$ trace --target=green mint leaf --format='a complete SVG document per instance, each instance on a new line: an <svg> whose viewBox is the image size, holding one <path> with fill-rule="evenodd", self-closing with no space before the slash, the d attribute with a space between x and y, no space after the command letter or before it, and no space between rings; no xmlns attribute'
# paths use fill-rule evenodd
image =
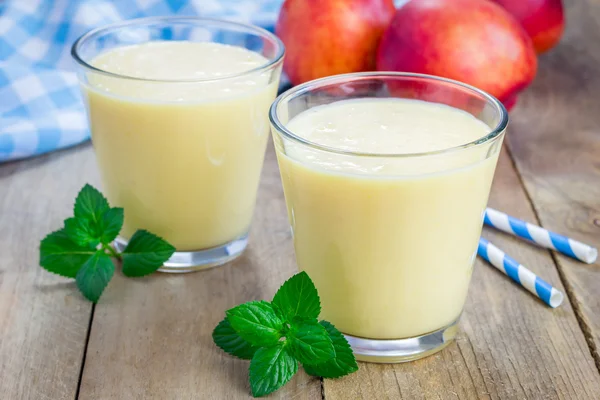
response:
<svg viewBox="0 0 600 400"><path fill-rule="evenodd" d="M287 336L291 352L297 360L304 364L318 364L334 358L336 354L332 341L325 327L319 324L317 320L303 319L296 318L291 324L291 328Z"/></svg>
<svg viewBox="0 0 600 400"><path fill-rule="evenodd" d="M297 361L288 353L283 342L272 347L264 348L257 350L250 364L249 371L249 377L252 393L254 397L261 397L269 394L277 390L287 383L296 373L298 369Z"/></svg>
<svg viewBox="0 0 600 400"><path fill-rule="evenodd" d="M89 219L72 217L65 220L65 230L71 239L78 244L86 246L89 245L95 247L100 243L109 244L116 238L120 231L123 224L124 216L123 208L109 208L103 214L99 222L95 222Z"/></svg>
<svg viewBox="0 0 600 400"><path fill-rule="evenodd" d="M89 220L97 226L100 222L105 211L109 210L109 205L105 197L97 189L87 183L79 193L76 199L74 207L74 214L76 218Z"/></svg>
<svg viewBox="0 0 600 400"><path fill-rule="evenodd" d="M99 190L86 183L79 193L75 201L74 212L75 217L65 221L65 228L70 237L79 244L84 245L89 244L95 246L99 243L108 244L114 240L120 231L123 224L124 215L122 208L110 208L109 203Z"/></svg>
<svg viewBox="0 0 600 400"><path fill-rule="evenodd" d="M72 217L65 220L64 223L64 230L72 241L82 246L96 247L100 242L97 232L90 227L90 222L85 219L81 219Z"/></svg>
<svg viewBox="0 0 600 400"><path fill-rule="evenodd" d="M122 227L124 220L124 212L123 208L114 207L109 209L105 211L100 222L101 230L101 235L100 239L103 244L109 244L116 238L120 231Z"/></svg>
<svg viewBox="0 0 600 400"><path fill-rule="evenodd" d="M305 272L300 272L289 279L282 285L275 295L272 302L279 308L285 317L290 321L297 316L317 319L321 311L320 300L315 285Z"/></svg>
<svg viewBox="0 0 600 400"><path fill-rule="evenodd" d="M93 302L97 302L102 293L113 275L115 267L110 257L101 250L98 250L81 268L77 273L76 278L76 282L79 289L86 298Z"/></svg>
<svg viewBox="0 0 600 400"><path fill-rule="evenodd" d="M124 275L131 277L138 277L147 275L159 269L172 255L175 251L175 248L165 240L145 230L139 230L134 233L126 247L122 253L122 270Z"/></svg>
<svg viewBox="0 0 600 400"><path fill-rule="evenodd" d="M357 371L358 367L357 363L350 346L344 336L336 329L334 325L326 321L319 322L326 330L331 338L335 351L335 357L325 362L314 365L307 363L302 365L309 375L318 376L325 378L338 378Z"/></svg>
<svg viewBox="0 0 600 400"><path fill-rule="evenodd" d="M212 334L213 339L216 345L226 352L242 359L252 359L258 348L242 338L240 336L233 328L227 318L226 318L217 325Z"/></svg>
<svg viewBox="0 0 600 400"><path fill-rule="evenodd" d="M80 268L97 252L94 248L87 246L82 246L72 241L63 228L46 236L40 243L40 265L50 272L66 277L75 278Z"/></svg>
<svg viewBox="0 0 600 400"><path fill-rule="evenodd" d="M227 318L235 331L245 340L256 346L269 346L277 344L282 335L283 326L283 322L271 304L265 301L252 301L240 305L226 311Z"/></svg>

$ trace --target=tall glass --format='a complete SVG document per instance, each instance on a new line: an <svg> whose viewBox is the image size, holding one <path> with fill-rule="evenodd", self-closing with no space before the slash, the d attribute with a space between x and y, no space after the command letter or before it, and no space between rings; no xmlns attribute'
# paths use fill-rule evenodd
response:
<svg viewBox="0 0 600 400"><path fill-rule="evenodd" d="M269 130L268 109L276 95L284 52L282 42L269 32L251 25L205 18L161 17L127 21L91 31L83 36L73 45L72 54L78 65L78 74L89 117L92 140L101 174L103 189L111 204L125 208L125 223L116 245L123 247L136 229L146 229L166 239L176 247L177 251L161 270L167 272L186 272L221 264L239 256L246 247ZM160 79L140 76L120 65L109 68L98 57L110 51L157 41L161 42L200 42L217 43L240 47L262 55L264 62L252 66L242 72L202 78L203 70L193 71L199 76L191 79L174 72L182 69L192 56L201 64L215 54L180 54L156 60L151 51L138 57L137 63L147 56L163 71Z"/></svg>
<svg viewBox="0 0 600 400"><path fill-rule="evenodd" d="M341 75L314 81L293 88L277 98L270 110L272 129L292 232L298 266L309 274L318 288L322 304L322 317L331 322L346 335L358 359L375 362L402 362L420 358L440 350L456 336L457 323L465 303L491 183L508 120L507 112L498 100L476 88L451 80L427 75L385 72ZM469 113L484 123L482 127L483 136L467 144L425 153L405 154L350 152L312 142L286 127L291 119L309 109L344 99L403 98L443 104Z"/></svg>

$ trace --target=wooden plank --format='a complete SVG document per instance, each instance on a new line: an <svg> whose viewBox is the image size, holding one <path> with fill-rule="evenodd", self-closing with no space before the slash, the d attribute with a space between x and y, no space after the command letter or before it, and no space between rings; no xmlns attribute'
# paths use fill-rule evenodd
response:
<svg viewBox="0 0 600 400"><path fill-rule="evenodd" d="M508 144L542 225L547 228L564 234L600 248L600 96L600 2L589 0L572 0L567 2L567 29L562 44L541 58L538 76L533 85L523 98L513 117L512 131L508 139ZM600 263L587 265L561 255L556 255L557 263L596 358L596 363L600 369L600 302L598 294L600 287Z"/></svg>
<svg viewBox="0 0 600 400"><path fill-rule="evenodd" d="M250 398L248 379L248 362L235 359L223 353L212 343L211 331L223 317L225 310L245 301L271 298L283 281L296 272L290 233L274 152L271 146L266 157L249 247L243 256L229 264L209 270L185 275L156 274L144 279L126 279L118 274L109 285L95 311L80 393L81 399L194 399L201 398L224 399ZM321 381L300 372L293 381L274 394L271 398L321 399Z"/></svg>
<svg viewBox="0 0 600 400"><path fill-rule="evenodd" d="M568 300L558 309L551 309L484 262L477 260L467 303L460 325L461 332L455 344L428 358L407 364L383 365L361 363L359 372L339 380L325 380L324 387L326 399L539 399L571 398L576 399L593 399L600 393L600 377ZM533 212L507 154L503 152L500 158L490 201L491 206L526 219L533 219ZM484 236L561 290L562 285L553 261L547 252L504 234L485 229Z"/></svg>
<svg viewBox="0 0 600 400"><path fill-rule="evenodd" d="M95 175L92 167L94 160L89 157L89 145L77 149L60 152L25 161L14 162L0 166L0 279L0 396L4 399L73 399L76 394L92 305L78 293L73 280L65 279L49 273L38 267L39 257L39 241L48 233L61 227L63 219L72 213L72 202L90 172L93 179Z"/></svg>

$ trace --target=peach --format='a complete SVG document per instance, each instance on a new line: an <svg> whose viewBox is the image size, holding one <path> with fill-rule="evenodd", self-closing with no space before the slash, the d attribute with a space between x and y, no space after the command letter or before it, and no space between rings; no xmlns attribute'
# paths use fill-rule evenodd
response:
<svg viewBox="0 0 600 400"><path fill-rule="evenodd" d="M420 0L410 1L398 9L389 27L382 37L377 54L377 70L416 72L446 77L467 83L479 88L495 96L508 107L514 105L518 93L528 86L535 76L537 68L537 57L530 38L517 21L502 7L490 1L485 0Z"/></svg>
<svg viewBox="0 0 600 400"><path fill-rule="evenodd" d="M297 84L314 79L336 74L375 70L375 57L379 41L395 12L393 0L286 0L281 9L275 29L276 34L281 38L286 47L284 70L292 83Z"/></svg>
<svg viewBox="0 0 600 400"><path fill-rule="evenodd" d="M564 16L562 0L492 0L501 5L519 21L532 40L534 47L538 53L544 52L555 46L559 41L564 30Z"/></svg>

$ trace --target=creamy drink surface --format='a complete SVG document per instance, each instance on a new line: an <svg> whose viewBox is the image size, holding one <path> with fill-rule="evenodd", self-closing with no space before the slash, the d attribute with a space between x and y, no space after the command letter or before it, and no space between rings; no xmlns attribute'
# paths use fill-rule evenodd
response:
<svg viewBox="0 0 600 400"><path fill-rule="evenodd" d="M92 60L94 67L120 75L142 79L123 79L100 74L90 74L84 92L88 98L92 137L101 172L103 187L111 204L125 208L125 222L121 235L128 239L136 229L143 228L165 238L181 251L205 249L225 243L245 234L250 226L268 133L268 109L276 94L277 84L270 71L261 71L238 75L268 64L268 60L258 53L239 47L222 44L180 41L157 41L111 49Z"/></svg>
<svg viewBox="0 0 600 400"><path fill-rule="evenodd" d="M447 326L459 317L465 301L497 155L488 157L477 147L418 157L353 156L320 150L291 141L285 141L278 156L299 268L308 272L318 288L323 308L321 317L330 321L345 334L375 339L394 339L418 336ZM358 99L341 101L312 108L297 115L284 125L289 131L313 143L344 151L384 155L432 152L467 144L483 137L490 131L489 127L466 112L440 104L400 99Z"/></svg>

